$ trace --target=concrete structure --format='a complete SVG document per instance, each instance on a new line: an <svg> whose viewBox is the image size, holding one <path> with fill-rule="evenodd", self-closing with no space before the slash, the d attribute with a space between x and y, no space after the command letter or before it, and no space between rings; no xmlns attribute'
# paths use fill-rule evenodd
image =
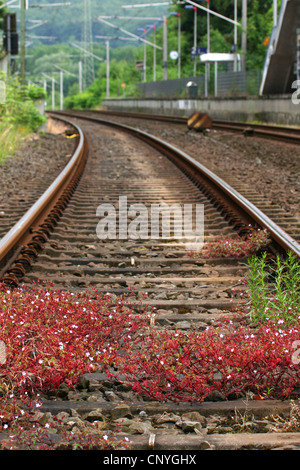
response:
<svg viewBox="0 0 300 470"><path fill-rule="evenodd" d="M0 57L0 72L5 72L3 73L7 74L8 68L8 55L4 54L1 56Z"/></svg>
<svg viewBox="0 0 300 470"><path fill-rule="evenodd" d="M199 111L208 113L212 119L219 120L242 121L258 121L289 125L300 125L300 99L298 104L294 104L290 95L267 98L238 98L186 99L105 99L102 103L103 109L121 111L150 113L188 117L195 111Z"/></svg>
<svg viewBox="0 0 300 470"><path fill-rule="evenodd" d="M300 0L283 0L280 11L277 24L273 29L270 39L264 66L260 95L268 95L287 93L292 93L291 85L297 77L296 73L297 47L297 29L300 28Z"/></svg>

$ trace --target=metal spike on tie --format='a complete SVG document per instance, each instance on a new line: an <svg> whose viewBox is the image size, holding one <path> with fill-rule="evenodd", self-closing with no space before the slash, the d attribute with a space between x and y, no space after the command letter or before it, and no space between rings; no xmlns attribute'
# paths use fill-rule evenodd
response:
<svg viewBox="0 0 300 470"><path fill-rule="evenodd" d="M152 433L149 435L148 448L152 450L154 449L156 435Z"/></svg>

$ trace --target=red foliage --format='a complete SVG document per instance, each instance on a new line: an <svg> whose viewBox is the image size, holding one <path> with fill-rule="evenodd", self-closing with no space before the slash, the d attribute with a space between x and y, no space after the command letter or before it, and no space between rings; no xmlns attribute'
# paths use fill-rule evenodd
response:
<svg viewBox="0 0 300 470"><path fill-rule="evenodd" d="M214 391L219 391L226 397L239 397L240 393L251 392L256 395L260 394L270 397L284 398L289 396L295 388L300 386L300 366L293 362L293 342L299 339L299 328L294 327L284 330L275 324L264 324L254 330L248 326L240 326L236 328L229 324L221 329L208 329L200 333L192 332L187 334L183 332L153 331L148 337L138 338L125 357L117 357L116 362L119 369L133 385L136 391L160 400L185 401L202 401Z"/></svg>
<svg viewBox="0 0 300 470"><path fill-rule="evenodd" d="M114 300L109 294L102 296L95 294L74 294L50 288L16 289L12 291L3 286L0 290L0 340L6 344L6 362L0 365L0 392L3 396L13 392L14 396L42 392L55 388L64 382L71 386L75 384L81 374L95 370L109 370L109 366L113 366L132 384L137 392L162 400L185 401L201 401L217 390L229 397L250 391L258 395L273 397L288 397L300 384L300 365L293 358L293 343L299 340L300 324L285 329L282 320L279 324L265 322L256 328L238 323L225 322L220 328L210 328L199 333L193 332L187 333L158 329L150 323L151 315L134 313L123 299Z"/></svg>
<svg viewBox="0 0 300 470"><path fill-rule="evenodd" d="M25 391L35 393L55 388L63 382L71 386L77 381L80 374L92 371L113 360L116 355L121 353L122 349L126 348L136 330L142 327L143 322L139 316L133 318L132 311L125 303L123 299L113 300L109 293L103 296L71 293L53 289L45 289L41 287L30 289L18 289L11 291L3 286L0 292L0 301L2 305L0 316L0 340L6 345L6 362L0 366L0 391L11 390L19 394Z"/></svg>
<svg viewBox="0 0 300 470"><path fill-rule="evenodd" d="M206 242L202 250L188 252L189 256L193 258L211 258L209 257L225 258L230 257L235 258L248 257L255 254L264 247L266 247L270 241L268 232L264 230L249 228L249 234L242 236L236 236L236 238L227 238L223 236L212 241Z"/></svg>

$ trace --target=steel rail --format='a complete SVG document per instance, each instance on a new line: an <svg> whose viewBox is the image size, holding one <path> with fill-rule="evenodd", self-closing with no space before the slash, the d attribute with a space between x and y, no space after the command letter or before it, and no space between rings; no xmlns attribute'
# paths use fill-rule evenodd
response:
<svg viewBox="0 0 300 470"><path fill-rule="evenodd" d="M49 187L35 203L8 232L0 241L0 280L7 271L10 268L12 273L18 273L23 271L23 264L30 264L31 260L29 255L36 255L36 251L47 238L47 236L55 225L76 186L84 168L87 156L88 150L87 142L81 129L74 123L60 117L54 117L61 122L74 129L77 136L76 148L69 162ZM11 274L11 280L14 281L13 276L15 274ZM13 262L15 269L11 268Z"/></svg>
<svg viewBox="0 0 300 470"><path fill-rule="evenodd" d="M215 200L217 204L226 208L232 219L237 221L236 224L239 225L238 218L243 219L243 228L250 224L255 223L263 229L266 229L275 243L286 252L291 252L300 258L300 244L295 240L258 208L227 183L189 155L170 144L144 131L119 123L102 119L85 116L79 113L78 118L121 129L132 134L157 148L172 160L192 179L197 183L207 188L207 180L210 186L208 191ZM221 201L225 196L226 201L225 205ZM76 117L76 113L72 113L72 117Z"/></svg>
<svg viewBox="0 0 300 470"><path fill-rule="evenodd" d="M291 143L300 144L300 129L296 128L263 124L246 123L217 120L213 120L212 127L214 129L225 130L236 132L252 132L254 136L274 139ZM120 116L143 119L151 120L155 121L168 122L176 124L187 125L187 117L152 114L116 111L93 110L89 110L89 112L97 114L104 114L114 116Z"/></svg>

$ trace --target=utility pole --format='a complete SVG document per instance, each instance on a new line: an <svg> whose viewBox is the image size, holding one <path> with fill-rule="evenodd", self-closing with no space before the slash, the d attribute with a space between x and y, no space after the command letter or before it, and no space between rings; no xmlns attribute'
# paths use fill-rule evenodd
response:
<svg viewBox="0 0 300 470"><path fill-rule="evenodd" d="M110 94L110 43L108 39L106 42L106 98L109 98Z"/></svg>
<svg viewBox="0 0 300 470"><path fill-rule="evenodd" d="M195 52L194 63L194 77L196 76L197 64L197 56L196 52L197 46L197 9L198 8L194 7L194 48Z"/></svg>
<svg viewBox="0 0 300 470"><path fill-rule="evenodd" d="M51 78L52 82L52 108L54 111L55 107L55 81L54 77Z"/></svg>
<svg viewBox="0 0 300 470"><path fill-rule="evenodd" d="M247 44L247 0L242 0L242 62L242 71L246 71L246 64Z"/></svg>
<svg viewBox="0 0 300 470"><path fill-rule="evenodd" d="M52 110L56 109L55 108L55 81L54 77L50 76L45 73L43 73L43 77L44 76L49 79L51 80L52 84Z"/></svg>
<svg viewBox="0 0 300 470"><path fill-rule="evenodd" d="M208 8L207 15L207 53L210 53L210 6L209 0L207 3L207 10ZM210 64L208 61L205 65L205 72L206 76L205 85L205 96L207 97L209 93L210 77Z"/></svg>
<svg viewBox="0 0 300 470"><path fill-rule="evenodd" d="M78 64L79 72L79 93L82 93L83 88L82 83L82 61L80 60Z"/></svg>
<svg viewBox="0 0 300 470"><path fill-rule="evenodd" d="M181 78L181 15L182 14L178 13L178 78Z"/></svg>
<svg viewBox="0 0 300 470"><path fill-rule="evenodd" d="M153 80L155 83L156 79L156 60L157 62L156 55L156 49L154 46L153 51ZM153 30L154 44L156 44L156 28L154 24L153 26Z"/></svg>
<svg viewBox="0 0 300 470"><path fill-rule="evenodd" d="M60 71L60 110L63 110L63 103L64 99L63 88L63 71Z"/></svg>
<svg viewBox="0 0 300 470"><path fill-rule="evenodd" d="M144 82L146 82L147 66L147 54L146 43L144 43L144 61L143 72L143 76Z"/></svg>
<svg viewBox="0 0 300 470"><path fill-rule="evenodd" d="M83 20L82 43L82 48L91 53L93 52L93 44L92 23L91 4L90 0L84 0L84 16ZM84 89L88 87L93 82L95 78L94 59L93 55L85 52L83 55L83 85Z"/></svg>
<svg viewBox="0 0 300 470"><path fill-rule="evenodd" d="M146 72L147 64L147 58L146 54L147 54L146 44L144 41L144 51L143 68L143 81L146 82L146 76L147 70ZM147 31L147 29L143 28L138 28L138 31L143 31L143 35L145 38Z"/></svg>
<svg viewBox="0 0 300 470"><path fill-rule="evenodd" d="M163 18L163 80L167 80L168 78L168 74L167 63L168 55L167 36L167 20L165 15Z"/></svg>
<svg viewBox="0 0 300 470"><path fill-rule="evenodd" d="M20 62L21 80L21 84L25 85L25 72L26 74L25 67L26 54L25 41L25 30L26 12L25 12L27 8L27 0L20 0L20 5L21 9L20 16L21 25L20 32Z"/></svg>
<svg viewBox="0 0 300 470"><path fill-rule="evenodd" d="M171 11L170 16L176 16L178 20L178 78L181 78L181 14L177 12L172 12Z"/></svg>
<svg viewBox="0 0 300 470"><path fill-rule="evenodd" d="M237 26L235 23L234 28L234 71L237 72ZM237 0L234 0L234 19L237 23Z"/></svg>

